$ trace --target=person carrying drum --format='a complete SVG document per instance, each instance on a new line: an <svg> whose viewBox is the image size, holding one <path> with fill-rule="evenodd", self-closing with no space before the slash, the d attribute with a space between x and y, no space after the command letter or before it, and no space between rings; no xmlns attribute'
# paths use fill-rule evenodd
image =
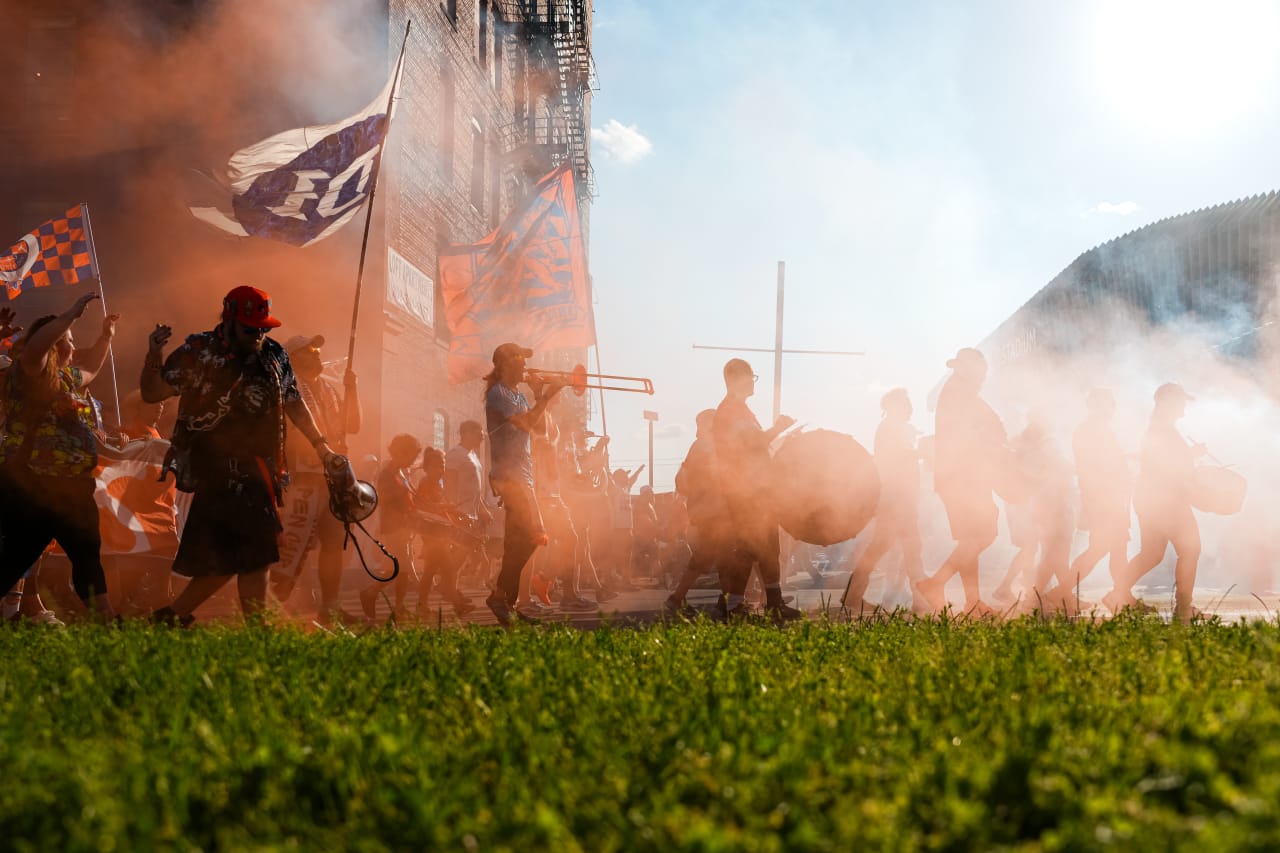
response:
<svg viewBox="0 0 1280 853"><path fill-rule="evenodd" d="M1132 592L1133 585L1162 561L1171 543L1177 556L1175 572L1175 619L1187 623L1195 613L1191 603L1201 546L1198 523L1192 510L1192 500L1195 477L1195 460L1207 451L1202 444L1189 444L1177 430L1176 423L1185 414L1187 402L1193 399L1178 383L1167 383L1156 389L1154 410L1142 447L1140 468L1134 492L1134 508L1138 516L1141 546L1139 553L1130 560L1122 576L1116 579L1115 588L1104 597L1103 603L1114 612L1139 604Z"/></svg>
<svg viewBox="0 0 1280 853"><path fill-rule="evenodd" d="M985 616L993 611L981 601L979 583L979 558L997 537L999 515L993 493L1001 465L1005 464L1005 428L996 413L979 395L988 370L986 359L978 349L963 348L947 364L953 371L940 392L936 408L935 433L935 490L945 506L956 547L936 574L921 581L917 588L935 610L945 607L944 585L958 573L964 585L966 612Z"/></svg>
<svg viewBox="0 0 1280 853"><path fill-rule="evenodd" d="M870 544L858 560L841 604L857 615L865 609L863 599L871 575L879 561L894 547L901 547L902 569L913 593L913 609L922 610L927 604L915 586L924 578L919 527L920 455L916 448L916 431L910 422L913 409L906 388L894 388L881 398L882 419L874 437L874 457L881 484L880 500L876 513L875 530Z"/></svg>
<svg viewBox="0 0 1280 853"><path fill-rule="evenodd" d="M756 564L765 589L765 611L776 621L794 620L803 614L785 604L781 590L779 529L768 488L771 460L770 445L775 438L795 423L793 418L781 414L769 430L765 431L747 405L747 399L754 394L757 378L748 362L734 357L725 364L723 373L727 394L717 409L713 422L713 436L720 486L725 499L734 542L731 568L727 572L729 586L725 589L727 615L746 615L745 593L752 566Z"/></svg>
<svg viewBox="0 0 1280 853"><path fill-rule="evenodd" d="M1115 584L1128 565L1127 546L1130 537L1132 478L1125 455L1111 425L1116 408L1114 396L1109 390L1094 388L1086 396L1087 418L1074 432L1072 441L1081 506L1081 527L1088 532L1088 546L1072 563L1068 574L1078 582L1088 576L1104 556L1109 557L1109 570Z"/></svg>

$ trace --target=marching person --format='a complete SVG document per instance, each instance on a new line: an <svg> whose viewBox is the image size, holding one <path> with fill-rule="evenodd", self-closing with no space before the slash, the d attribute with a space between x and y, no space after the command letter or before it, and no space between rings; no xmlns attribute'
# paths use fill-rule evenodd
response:
<svg viewBox="0 0 1280 853"><path fill-rule="evenodd" d="M1127 546L1130 536L1132 479L1126 457L1111 425L1116 408L1115 398L1109 390L1093 388L1086 397L1087 417L1075 431L1072 442L1080 497L1082 528L1088 531L1088 546L1072 563L1070 571L1072 577L1082 580L1089 575L1104 556L1109 558L1109 569L1114 583L1128 566Z"/></svg>
<svg viewBox="0 0 1280 853"><path fill-rule="evenodd" d="M1133 585L1162 561L1171 543L1177 555L1175 574L1175 618L1186 624L1196 614L1191 604L1201 547L1200 531L1192 507L1196 459L1207 451L1203 444L1188 444L1175 425L1185 414L1187 402L1193 399L1178 383L1166 383L1157 389L1154 396L1155 406L1142 447L1140 467L1134 493L1133 505L1139 521L1140 549L1103 601L1113 612L1139 604L1132 592Z"/></svg>
<svg viewBox="0 0 1280 853"><path fill-rule="evenodd" d="M150 337L140 383L143 401L158 402L179 394L177 422L164 472L174 471L178 489L194 494L172 571L191 579L172 604L152 614L157 622L190 624L194 610L235 576L244 615L255 614L264 607L268 567L279 560L277 537L282 529L278 508L288 475L284 462L285 418L293 423L323 463L333 452L300 394L288 354L266 333L282 323L271 315L269 294L244 284L229 291L223 301L221 321L212 331L194 334L165 359L162 351L173 333L169 326L157 325Z"/></svg>
<svg viewBox="0 0 1280 853"><path fill-rule="evenodd" d="M86 387L101 368L108 348L101 339L91 350L98 357L85 359L78 365L72 362L76 352L71 326L100 294L88 291L61 314L39 317L12 350L13 363L6 375L4 407L7 432L0 447L0 592L8 592L29 570L52 540L57 542L70 559L73 586L80 600L100 619L114 619L101 560L101 543L94 471L97 461L95 429L97 422ZM108 342L114 335L118 314L103 319L101 337Z"/></svg>
<svg viewBox="0 0 1280 853"><path fill-rule="evenodd" d="M478 563L482 566L482 575L487 580L487 562L484 552L484 539L480 534L486 529L492 519L492 514L484 500L484 475L479 453L485 438L484 428L477 420L466 420L459 427L459 442L445 454L444 495L447 502L466 520L471 536L456 544L456 557L459 562L458 575L461 579L470 567Z"/></svg>
<svg viewBox="0 0 1280 853"><path fill-rule="evenodd" d="M323 372L322 348L325 342L323 335L291 337L285 344L285 351L294 370L300 396L311 412L317 426L337 453L348 453L347 436L360 432L362 420L356 373L350 367L345 371L341 390ZM318 545L319 619L322 624L343 617L338 604L343 570L344 524L335 516L322 508L307 547ZM323 465L315 450L296 432L290 432L286 439L286 461L291 475L297 482L310 481L315 494L326 495ZM281 604L288 598L297 580L297 576L276 577L272 590Z"/></svg>
<svg viewBox="0 0 1280 853"><path fill-rule="evenodd" d="M686 498L690 533L691 555L677 585L664 604L667 614L692 613L686 602L688 592L701 575L712 570L719 572L722 595L728 584L724 571L728 567L729 545L731 541L727 511L720 487L716 462L713 432L716 409L706 409L697 414L695 439L675 477L676 492Z"/></svg>
<svg viewBox="0 0 1280 853"><path fill-rule="evenodd" d="M775 438L795 423L793 418L781 414L769 430L764 430L746 403L754 393L757 378L748 362L734 357L723 368L726 396L717 408L712 430L719 477L734 540L726 602L727 615L745 615L745 592L753 564L757 566L766 594L765 610L776 622L800 618L801 612L784 604L781 588L780 548L778 524L768 491L769 469L771 462L770 445Z"/></svg>
<svg viewBox="0 0 1280 853"><path fill-rule="evenodd" d="M923 578L922 547L919 529L920 455L916 447L916 429L910 424L913 408L905 388L894 388L881 398L882 418L874 437L874 457L881 484L880 500L876 513L874 534L870 544L858 560L841 604L853 613L860 614L866 608L863 600L871 574L882 557L896 546L901 549L902 568L912 591L914 609L923 609L926 603L915 587Z"/></svg>
<svg viewBox="0 0 1280 853"><path fill-rule="evenodd" d="M519 599L522 573L537 547L548 543L534 490L534 477L530 437L545 430L545 413L549 404L565 386L562 381L535 382L534 387L535 401L532 405L517 388L526 378L526 362L533 354L532 350L513 343L504 343L495 349L492 358L494 368L486 377L485 405L491 457L490 484L505 508L504 539L501 569L494 589L485 602L502 626L509 626L514 612L517 617L528 619L514 609Z"/></svg>
<svg viewBox="0 0 1280 853"><path fill-rule="evenodd" d="M414 563L411 545L414 534L418 532L418 520L416 514L416 491L410 479L410 470L422 452L422 444L411 434L398 434L389 441L385 467L377 476L379 535L386 548L399 562L399 572L392 583L394 590L393 619L402 620L406 615L406 601L417 570ZM375 620L378 595L385 590L385 583L371 580L358 594L365 617L371 622ZM431 577L428 573L426 586L429 587Z"/></svg>
<svg viewBox="0 0 1280 853"><path fill-rule="evenodd" d="M946 582L958 573L964 586L966 612L983 615L993 612L981 600L979 582L979 558L997 537L999 514L993 496L997 476L1004 461L1006 433L998 415L979 395L988 370L986 359L978 349L963 348L947 364L953 371L941 390L936 407L935 436L935 490L945 506L956 547L936 574L921 581L916 587L934 609L942 609L946 604L944 593Z"/></svg>

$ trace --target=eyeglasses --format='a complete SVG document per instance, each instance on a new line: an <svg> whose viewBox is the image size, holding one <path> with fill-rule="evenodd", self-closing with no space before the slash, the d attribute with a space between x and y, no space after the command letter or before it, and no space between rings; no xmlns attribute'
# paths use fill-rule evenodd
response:
<svg viewBox="0 0 1280 853"><path fill-rule="evenodd" d="M751 377L753 381L758 381L759 379L759 375L753 373Z"/></svg>

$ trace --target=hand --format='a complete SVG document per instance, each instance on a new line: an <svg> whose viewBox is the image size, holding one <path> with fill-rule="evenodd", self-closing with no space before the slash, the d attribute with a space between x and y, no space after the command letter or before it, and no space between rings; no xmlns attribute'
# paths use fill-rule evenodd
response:
<svg viewBox="0 0 1280 853"><path fill-rule="evenodd" d="M160 353L173 334L171 327L161 324L157 324L154 330L148 338L150 351Z"/></svg>
<svg viewBox="0 0 1280 853"><path fill-rule="evenodd" d="M781 433L795 424L796 420L789 416L780 414L774 424L774 429L777 433Z"/></svg>
<svg viewBox="0 0 1280 853"><path fill-rule="evenodd" d="M327 467L328 459L336 454L335 452L326 441L313 445L313 447L319 457L321 463Z"/></svg>
<svg viewBox="0 0 1280 853"><path fill-rule="evenodd" d="M110 314L104 317L102 328L102 336L109 339L115 336L115 327L120 318L120 314Z"/></svg>
<svg viewBox="0 0 1280 853"><path fill-rule="evenodd" d="M1191 451L1193 458L1198 458L1207 455L1209 451L1205 444L1197 442L1191 446Z"/></svg>
<svg viewBox="0 0 1280 853"><path fill-rule="evenodd" d="M6 306L0 309L0 338L4 338L11 337L21 332L23 327L15 325L16 313L13 309Z"/></svg>
<svg viewBox="0 0 1280 853"><path fill-rule="evenodd" d="M348 368L344 373L343 382L344 386L348 388L356 387L357 381L357 374L352 370Z"/></svg>
<svg viewBox="0 0 1280 853"><path fill-rule="evenodd" d="M94 300L100 299L100 295L95 291L90 291L80 296L75 302L70 310L74 317L78 318L82 316L87 305Z"/></svg>

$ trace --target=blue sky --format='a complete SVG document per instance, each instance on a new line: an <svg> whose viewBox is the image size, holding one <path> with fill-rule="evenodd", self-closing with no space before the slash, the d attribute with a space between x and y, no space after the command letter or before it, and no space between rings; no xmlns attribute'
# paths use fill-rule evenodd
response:
<svg viewBox="0 0 1280 853"><path fill-rule="evenodd" d="M1280 30L1280 8L1268 2L1103 2L845 3L598 0L595 7L594 51L601 87L592 105L597 197L592 209L591 258L603 369L653 378L657 396L611 393L605 403L615 462L632 468L648 454L642 409L658 410L655 485L667 489L692 438L693 415L722 398L721 365L732 354L691 349L693 344L772 347L777 260L787 261L785 344L795 348L866 350L866 357L786 356L782 409L810 426L844 430L869 445L883 390L905 384L916 402L918 428L933 431L922 401L956 348L977 343L1083 250L1161 218L1280 187L1279 63L1271 35ZM772 410L772 354L748 354L761 379L752 406L763 422Z"/></svg>

